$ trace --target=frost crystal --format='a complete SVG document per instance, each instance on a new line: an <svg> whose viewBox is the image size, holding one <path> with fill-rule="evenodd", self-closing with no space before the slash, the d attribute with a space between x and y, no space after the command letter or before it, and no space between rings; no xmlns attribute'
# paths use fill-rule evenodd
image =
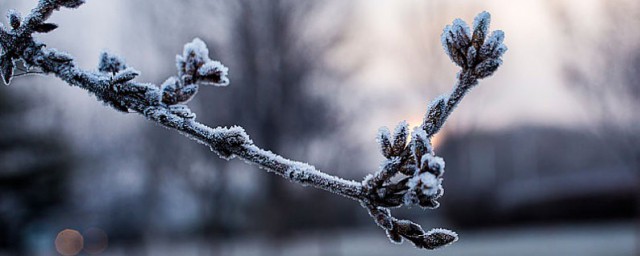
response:
<svg viewBox="0 0 640 256"><path fill-rule="evenodd" d="M136 77L140 74L139 72L134 69L130 68L127 69L119 72L112 78L112 83L118 84L119 83L124 83L134 79Z"/></svg>
<svg viewBox="0 0 640 256"><path fill-rule="evenodd" d="M489 30L490 20L491 22L491 16L488 12L484 11L476 16L474 20L473 26L473 30L472 43L473 47L476 51L479 50L483 43Z"/></svg>
<svg viewBox="0 0 640 256"><path fill-rule="evenodd" d="M476 74L480 77L486 77L490 75L502 64L502 60L498 59L486 59L486 60L478 64L476 68L475 69Z"/></svg>
<svg viewBox="0 0 640 256"><path fill-rule="evenodd" d="M226 86L229 84L229 80L227 77L228 72L228 68L224 66L220 62L216 61L209 61L204 64L198 69L199 80L202 84L220 86Z"/></svg>
<svg viewBox="0 0 640 256"><path fill-rule="evenodd" d="M185 57L189 56L190 57L192 56L199 59L200 62L207 60L209 60L209 51L204 41L199 38L195 38L189 43L185 44L184 48L183 49L183 56Z"/></svg>
<svg viewBox="0 0 640 256"><path fill-rule="evenodd" d="M439 96L430 103L427 109L427 113L424 120L423 128L426 132L428 136L434 135L440 128L443 124L448 111L447 110L447 103L449 100L449 95L445 94Z"/></svg>
<svg viewBox="0 0 640 256"><path fill-rule="evenodd" d="M473 32L471 33L466 23L459 19L454 20L452 25L447 25L443 31L441 38L442 45L446 53L454 63L463 68L463 72L467 69L474 71L468 79L475 80L489 76L500 66L502 62L500 58L508 48L503 45L504 33L498 30L492 33L487 40L491 18L489 12L482 12L475 17L473 25ZM470 82L469 84L475 84Z"/></svg>
<svg viewBox="0 0 640 256"><path fill-rule="evenodd" d="M14 29L17 29L20 25L22 21L21 15L18 11L14 9L10 9L7 13L7 17L9 21L10 26Z"/></svg>
<svg viewBox="0 0 640 256"><path fill-rule="evenodd" d="M429 154L427 154L422 157L422 161L421 165L423 169L426 168L428 169L424 171L428 171L435 175L436 177L440 177L444 172L445 163L443 159L440 157Z"/></svg>
<svg viewBox="0 0 640 256"><path fill-rule="evenodd" d="M175 77L171 77L162 84L161 88L162 92L161 101L166 104L171 105L183 103L186 103L191 100L198 90L198 85L194 84L185 85Z"/></svg>
<svg viewBox="0 0 640 256"><path fill-rule="evenodd" d="M400 154L401 152L405 147L407 142L406 143L409 133L408 123L405 121L401 121L397 126L394 131L393 140L393 150L396 155Z"/></svg>
<svg viewBox="0 0 640 256"><path fill-rule="evenodd" d="M389 158L392 156L392 148L391 137L389 129L386 127L380 127L378 131L376 138L377 142L378 142L381 149L381 152L384 157Z"/></svg>
<svg viewBox="0 0 640 256"><path fill-rule="evenodd" d="M208 48L207 48L205 43L199 38L195 38L191 43L185 44L183 51L183 56L176 56L178 70L180 75L189 75L193 76L199 67L203 65L210 60L208 56L209 54Z"/></svg>
<svg viewBox="0 0 640 256"><path fill-rule="evenodd" d="M416 158L416 162L420 161L423 155L434 152L431 145L427 134L425 130L420 127L415 127L412 136L412 149L413 153Z"/></svg>
<svg viewBox="0 0 640 256"><path fill-rule="evenodd" d="M178 76L182 83L187 84L192 84L199 83L205 85L225 86L229 84L228 73L228 68L223 65L220 62L209 59L209 51L204 42L200 38L195 38L193 41L185 45L183 51L183 55L176 56L176 64L178 71Z"/></svg>
<svg viewBox="0 0 640 256"><path fill-rule="evenodd" d="M454 232L450 230L438 228L431 230L427 232L425 236L425 240L429 240L429 244L436 244L441 245L437 247L445 246L457 241L458 237L457 233Z"/></svg>
<svg viewBox="0 0 640 256"><path fill-rule="evenodd" d="M480 56L484 58L499 58L508 49L502 44L504 39L504 31L498 30L491 33L489 37L481 48L480 51Z"/></svg>
<svg viewBox="0 0 640 256"><path fill-rule="evenodd" d="M451 28L452 38L454 39L454 43L457 48L465 48L469 46L470 42L470 36L471 38L470 30L466 22L465 22L461 19L455 19Z"/></svg>
<svg viewBox="0 0 640 256"><path fill-rule="evenodd" d="M100 56L100 61L98 65L98 71L105 73L110 73L114 75L119 72L126 69L127 67L124 59L116 55L111 54L105 51L103 51Z"/></svg>
<svg viewBox="0 0 640 256"><path fill-rule="evenodd" d="M420 190L424 195L431 196L436 195L439 184L439 180L432 174L428 172L426 172L415 176L409 180L407 184L410 190Z"/></svg>

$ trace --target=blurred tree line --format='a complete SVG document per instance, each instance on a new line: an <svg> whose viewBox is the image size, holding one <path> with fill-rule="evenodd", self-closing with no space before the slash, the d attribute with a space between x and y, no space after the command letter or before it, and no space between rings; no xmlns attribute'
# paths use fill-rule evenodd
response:
<svg viewBox="0 0 640 256"><path fill-rule="evenodd" d="M162 0L153 2L152 6L159 6L146 16L140 16L140 21L153 31L175 31L171 33L152 33L160 52L178 52L181 44L193 37L200 37L208 44L212 57L219 59L230 68L231 88L203 88L197 98L190 104L204 123L215 125L239 125L244 127L258 145L294 159L314 159L309 144L329 139L329 135L340 123L327 100L313 92L312 85L317 84L330 88L345 81L347 72L332 68L328 63L327 55L343 42L350 5L333 1L302 1L280 0L267 2L246 0L236 1L177 1ZM301 188L277 176L258 171L253 167L218 159L206 148L191 149L192 143L159 127L149 127L148 154L148 167L156 173L152 178L148 203L158 205L163 179L178 177L185 180L202 207L197 232L204 235L221 236L260 232L276 237L311 228L343 227L352 224L357 215L358 206L322 191ZM325 166L335 170L335 164L330 164L339 156L337 151L320 151ZM322 12L333 12L336 19L328 22ZM176 73L167 61L166 76ZM137 1L132 6L149 6L149 2ZM191 152L177 159L175 151ZM214 175L207 183L202 183L202 177ZM162 206L150 204L149 211ZM328 209L322 214L317 214L317 209ZM190 167L194 160L200 164ZM246 174L242 178L237 172Z"/></svg>
<svg viewBox="0 0 640 256"><path fill-rule="evenodd" d="M40 123L39 119L25 121L28 102L37 102L31 98L8 95L9 90L1 90L0 155L3 160L0 166L0 224L0 248L26 250L33 242L27 243L29 230L40 223L46 226L33 234L50 234L68 224L79 229L94 225L104 228L113 243L137 243L145 239L171 234L175 237L195 235L207 237L230 237L241 234L265 234L276 238L315 228L341 228L356 224L355 220L361 212L358 205L325 192L302 188L272 174L264 173L242 163L220 160L207 149L159 127L146 126L131 134L146 135L141 144L114 142L121 150L114 150L114 146L88 145L92 150L79 156L84 159L73 159L63 137L50 132L43 134L24 129L24 123ZM319 168L336 169L337 164L346 169L357 168L359 162L348 159L340 163L336 160L347 149L319 151L309 145L332 144L343 137L329 135L341 125L328 101L312 89L312 85L321 84L326 91L336 87L347 78L347 72L329 65L328 55L341 44L346 33L350 4L335 1L305 2L286 0L267 2L245 0L241 1L155 1L132 1L125 4L131 10L148 9L148 12L135 12L132 19L143 28L155 32L147 35L154 44L145 50L166 53L179 53L183 44L195 37L201 37L209 46L212 57L220 60L231 69L232 88L203 88L197 99L190 103L202 122L213 125L239 125L245 128L257 144L294 159L315 159ZM175 67L170 60L160 66L164 78L175 74ZM124 163L142 151L143 163ZM140 194L136 188L125 191L127 184L116 184L123 181L143 187ZM322 18L329 12L339 17L328 21ZM132 168L142 168L143 173L125 174ZM96 179L105 180L97 187L91 187ZM185 205L183 201L188 201L196 207L179 208ZM121 179L144 179L140 182Z"/></svg>
<svg viewBox="0 0 640 256"><path fill-rule="evenodd" d="M11 91L4 88L0 92L0 248L8 249L20 256L24 254L29 246L29 239L35 239L36 234L49 228L47 221L53 221L61 215L61 210L68 205L70 200L68 183L75 160L71 148L53 123L33 125L29 120L42 118L41 113L38 108L46 107L19 91ZM27 86L21 82L16 82L14 86Z"/></svg>
<svg viewBox="0 0 640 256"><path fill-rule="evenodd" d="M576 127L519 126L508 130L495 132L478 130L452 133L440 149L449 169L457 171L448 173L447 180L448 194L443 200L443 206L452 220L462 226L488 226L518 222L547 223L557 221L585 221L638 218L640 214L640 116L636 111L640 106L640 35L635 29L640 23L640 2L619 0L599 2L597 21L602 23L598 28L586 28L583 14L572 10L574 1L548 1L548 7L556 24L560 24L560 49L569 49L559 54L564 63L562 68L565 84L579 100L589 123ZM478 210L472 212L465 211L469 206Z"/></svg>

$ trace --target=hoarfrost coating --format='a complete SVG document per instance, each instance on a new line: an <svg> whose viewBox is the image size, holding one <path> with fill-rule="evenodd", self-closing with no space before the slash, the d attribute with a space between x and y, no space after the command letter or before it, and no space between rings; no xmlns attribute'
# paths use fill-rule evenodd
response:
<svg viewBox="0 0 640 256"><path fill-rule="evenodd" d="M380 129L376 139L385 158L376 172L366 176L362 182L348 180L325 173L306 163L290 160L255 145L243 128L238 126L212 128L196 121L196 116L185 104L197 94L200 85L210 85L223 86L229 84L228 69L220 62L210 59L205 42L197 38L186 44L181 55L176 56L177 75L170 77L159 87L153 84L136 82L139 72L127 66L124 59L106 52L101 53L97 70L87 70L77 67L72 56L64 52L49 48L34 39L33 33L47 33L56 29L57 25L45 22L53 12L63 7L76 8L83 4L83 0L41 0L24 20L19 13L10 10L7 17L11 27L6 29L0 22L0 71L5 83L10 85L16 61L20 59L27 69L37 69L46 74L53 74L70 85L82 88L110 107L126 113L138 113L151 121L178 132L197 142L207 146L221 157L228 160L238 157L249 163L279 175L293 182L318 188L358 201L393 243L400 243L406 239L419 248L434 249L456 242L458 238L457 233L444 229L433 229L425 232L420 225L408 220L397 219L391 215L390 208L415 205L432 210L440 206L437 200L445 193L442 184L445 164L442 158L435 156L430 138L440 130L451 113L470 89L478 84L478 80L493 74L502 63L501 57L507 49L504 45L504 33L500 31L493 32L486 40L490 19L489 13L483 12L475 18L472 33L464 21L457 19L444 29L441 41L446 54L461 68L457 75L457 81L450 93L442 95L431 102L426 110L424 122L414 129L410 137L408 124L404 121L397 125L392 135L386 127Z"/></svg>

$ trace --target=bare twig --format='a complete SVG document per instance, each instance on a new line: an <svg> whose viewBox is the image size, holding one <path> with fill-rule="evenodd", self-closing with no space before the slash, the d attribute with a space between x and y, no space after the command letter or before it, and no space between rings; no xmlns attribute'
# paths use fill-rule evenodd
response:
<svg viewBox="0 0 640 256"><path fill-rule="evenodd" d="M433 249L452 243L458 239L454 232L442 229L436 229L426 232L417 224L407 220L398 220L392 216L389 208L416 205L426 208L436 208L440 205L436 200L443 195L442 180L444 161L435 155L431 146L430 138L439 131L449 115L467 92L478 83L478 79L489 76L501 65L501 56L507 49L502 43L504 35L501 31L494 32L487 38L490 16L485 11L476 17L472 33L465 23L458 19L444 29L442 36L443 47L454 63L461 67L456 84L451 93L436 98L429 106L423 124L415 128L410 136L408 124L401 122L392 135L387 128L381 129L378 138L382 153L386 158L378 172L368 176L361 182L347 180L324 173L305 163L289 160L256 146L242 128L237 126L212 128L196 121L196 117L185 104L195 95L201 85L228 86L227 68L217 61L211 60L205 44L199 38L185 45L183 54L177 57L178 75L168 79L160 86L132 81L140 74L129 67L118 57L107 53L102 54L97 71L82 70L75 65L73 57L61 51L47 48L33 38L33 33L46 33L55 29L57 25L45 22L52 13L62 7L75 8L83 4L84 0L40 0L38 4L24 20L18 12L13 10L8 13L10 28L0 27L0 44L2 51L0 58L0 70L5 83L9 84L12 79L15 61L21 59L27 69L38 68L44 73L53 74L70 85L83 88L111 107L124 112L135 112L158 124L177 131L188 137L209 147L224 159L238 158L297 183L308 185L359 201L374 219L377 224L385 230L391 241L399 243L405 238L420 248Z"/></svg>

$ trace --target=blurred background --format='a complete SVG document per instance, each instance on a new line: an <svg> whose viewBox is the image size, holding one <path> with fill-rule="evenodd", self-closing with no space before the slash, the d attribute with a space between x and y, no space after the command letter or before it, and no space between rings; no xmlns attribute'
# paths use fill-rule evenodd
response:
<svg viewBox="0 0 640 256"><path fill-rule="evenodd" d="M38 37L49 46L70 52L82 68L95 69L100 51L106 49L127 59L129 65L143 72L139 80L158 84L176 73L174 59L185 43L198 36L208 44L212 56L230 67L231 87L202 89L190 106L201 122L214 126L242 125L258 145L294 159L305 161L328 173L357 180L377 169L382 158L374 138L378 128L406 120L413 126L420 124L429 100L449 90L455 81L456 68L442 51L439 37L443 27L457 17L471 22L476 14L486 9L493 15L492 28L505 30L508 49L502 68L470 93L434 140L436 153L446 159L445 194L438 210L398 209L395 214L418 221L424 228L441 227L456 230L462 239L450 247L427 253L408 244L393 245L356 202L319 190L299 186L237 160L223 161L207 148L134 115L115 112L81 90L65 85L54 77L32 76L16 77L10 87L0 88L0 255L414 255L640 255L640 29L640 2L633 0L526 0L520 1L354 0L350 1L240 0L89 0L80 9L56 12L50 20L61 26L52 33ZM37 0L0 0L1 14L13 7L26 15Z"/></svg>

